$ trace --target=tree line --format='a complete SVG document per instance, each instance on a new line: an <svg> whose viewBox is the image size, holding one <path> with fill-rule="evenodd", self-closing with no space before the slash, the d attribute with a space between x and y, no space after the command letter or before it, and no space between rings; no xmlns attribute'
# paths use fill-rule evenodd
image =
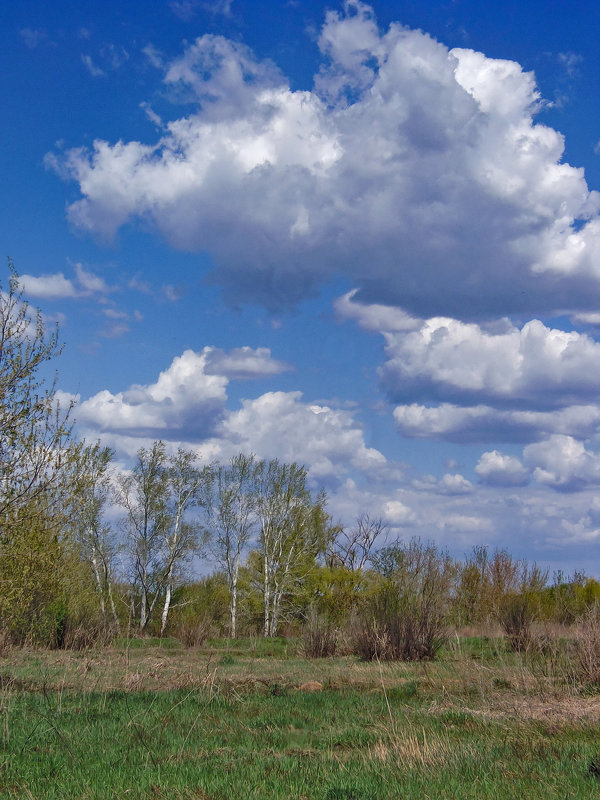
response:
<svg viewBox="0 0 600 800"><path fill-rule="evenodd" d="M210 632L233 637L259 633L269 638L287 632L305 635L307 648L317 655L328 655L343 643L366 658L433 658L450 626L500 625L515 649L526 648L533 621L544 618L570 623L600 599L600 584L584 575L556 576L551 584L544 570L511 557L507 552L477 547L460 562L432 542L391 540L384 520L364 514L347 527L335 523L328 513L326 493L311 491L304 466L239 452L226 463L200 464L193 449L170 450L162 440L140 449L130 470L115 470L113 450L98 443L79 442L73 434L73 407L60 404L55 383L44 378L44 370L62 351L57 329L48 330L39 311L33 310L23 300L17 273L12 268L7 292L0 295L0 634L6 641L74 647L127 632L177 635L192 644Z"/></svg>

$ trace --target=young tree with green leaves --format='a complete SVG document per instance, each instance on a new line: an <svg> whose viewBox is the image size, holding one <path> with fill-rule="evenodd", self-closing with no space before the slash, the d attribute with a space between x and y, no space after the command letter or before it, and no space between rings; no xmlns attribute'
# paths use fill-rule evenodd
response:
<svg viewBox="0 0 600 800"><path fill-rule="evenodd" d="M276 459L258 462L255 473L257 510L260 529L259 544L263 570L264 637L272 637L276 635L280 619L284 595L290 589L293 579L302 579L297 570L305 572L314 566L315 558L326 550L329 527L329 518L325 511L326 497L322 492L315 501L306 485L307 473L305 468L296 464L282 464Z"/></svg>
<svg viewBox="0 0 600 800"><path fill-rule="evenodd" d="M206 505L207 488L210 481L210 470L197 467L195 453L181 449L170 458L162 441L156 441L150 449L142 448L138 451L136 464L130 473L119 478L116 499L125 512L125 527L132 566L132 585L140 590L139 625L141 631L146 631L159 599L163 599L160 633L164 633L168 618L174 581L188 558L198 551L203 528L199 519L191 515L191 511Z"/></svg>
<svg viewBox="0 0 600 800"><path fill-rule="evenodd" d="M254 455L240 453L231 459L228 465L219 465L214 470L214 477L209 508L210 527L214 537L213 551L217 561L226 574L229 592L230 634L232 638L236 638L237 628L238 588L239 572L244 552L255 534L257 527L257 508L256 477L257 463Z"/></svg>
<svg viewBox="0 0 600 800"><path fill-rule="evenodd" d="M110 526L106 523L104 515L111 496L112 484L110 465L114 454L112 450L97 442L92 445L81 443L74 450L72 484L69 501L72 508L70 516L72 529L82 557L91 570L98 595L100 610L105 623L118 631L119 623L114 596L114 560L118 549L114 534Z"/></svg>
<svg viewBox="0 0 600 800"><path fill-rule="evenodd" d="M60 477L69 464L69 448L71 432L70 416L71 406L61 410L56 394L56 381L46 382L41 372L44 365L58 356L61 351L57 329L49 334L40 311L31 309L23 300L18 275L9 261L10 273L8 293L0 291L0 539L10 535L10 528L16 518L25 513L31 514L45 506L59 487ZM45 494L45 503L39 504L34 501Z"/></svg>
<svg viewBox="0 0 600 800"><path fill-rule="evenodd" d="M192 451L179 448L177 454L168 459L166 465L166 477L167 491L166 514L162 547L162 572L161 583L164 590L164 600L161 618L160 636L165 633L171 601L174 581L184 562L199 550L202 545L206 543L207 535L198 516L192 516L192 512L200 508L207 508L212 477L210 468L199 468L196 454Z"/></svg>

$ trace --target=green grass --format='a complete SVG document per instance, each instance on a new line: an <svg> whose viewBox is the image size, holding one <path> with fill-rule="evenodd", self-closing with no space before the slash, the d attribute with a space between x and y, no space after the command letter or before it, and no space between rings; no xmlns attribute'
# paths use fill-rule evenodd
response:
<svg viewBox="0 0 600 800"><path fill-rule="evenodd" d="M264 798L304 800L446 800L499 800L517 798L599 798L600 781L590 770L591 763L600 761L600 735L597 697L582 697L537 680L521 662L506 662L491 646L482 659L475 656L479 643L466 642L459 652L449 649L438 664L365 664L349 658L303 661L290 641L271 642L272 656L240 647L240 643L209 643L202 650L180 651L178 657L156 645L81 654L15 651L0 664L0 796L22 800L140 798L226 800ZM308 693L297 689L301 681L317 679L325 685L322 692Z"/></svg>

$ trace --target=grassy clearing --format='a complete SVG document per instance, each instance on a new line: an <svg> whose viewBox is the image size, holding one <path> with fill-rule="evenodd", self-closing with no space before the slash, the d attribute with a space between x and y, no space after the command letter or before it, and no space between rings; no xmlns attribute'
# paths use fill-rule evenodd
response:
<svg viewBox="0 0 600 800"><path fill-rule="evenodd" d="M600 699L594 694L580 695L562 681L549 678L520 656L504 653L496 641L456 641L436 664L366 664L349 657L309 661L298 658L294 642L211 642L199 651L147 643L82 654L14 651L0 661L1 798L212 798L299 798L325 800L408 798L598 798L600 787L592 765L600 754ZM306 693L297 687L309 680L321 682L323 691Z"/></svg>

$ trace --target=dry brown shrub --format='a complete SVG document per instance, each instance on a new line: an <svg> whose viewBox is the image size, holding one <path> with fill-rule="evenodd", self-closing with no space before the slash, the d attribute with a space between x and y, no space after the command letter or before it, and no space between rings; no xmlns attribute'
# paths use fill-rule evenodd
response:
<svg viewBox="0 0 600 800"><path fill-rule="evenodd" d="M102 620L90 620L72 626L67 625L64 635L61 649L79 651L91 649L95 647L106 647L110 645L114 639L115 633L114 629Z"/></svg>
<svg viewBox="0 0 600 800"><path fill-rule="evenodd" d="M596 603L577 621L573 628L573 639L572 643L574 676L576 680L586 686L600 687L600 608Z"/></svg>
<svg viewBox="0 0 600 800"><path fill-rule="evenodd" d="M179 625L175 631L175 636L184 646L189 648L201 646L214 632L211 620L206 616L199 618L183 620Z"/></svg>
<svg viewBox="0 0 600 800"><path fill-rule="evenodd" d="M305 658L325 658L335 655L337 647L337 632L330 623L318 615L316 611L312 610L305 625L303 633L303 645L302 650Z"/></svg>

